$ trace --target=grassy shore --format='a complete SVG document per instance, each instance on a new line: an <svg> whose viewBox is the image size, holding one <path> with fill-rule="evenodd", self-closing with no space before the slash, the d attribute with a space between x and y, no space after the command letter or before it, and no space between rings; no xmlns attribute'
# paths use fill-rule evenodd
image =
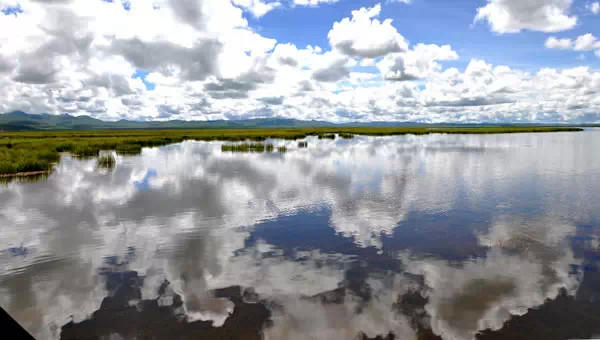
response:
<svg viewBox="0 0 600 340"><path fill-rule="evenodd" d="M140 153L143 147L152 147L181 142L185 140L242 142L246 141L261 142L267 139L278 139L299 140L311 136L328 139L337 137L346 138L356 135L381 136L413 134L420 135L435 133L458 134L483 134L579 131L583 129L570 127L498 127L469 127L429 128L425 127L383 128L322 128L300 129L248 129L236 130L232 129L218 130L214 129L194 130L126 130L92 131L12 132L0 133L0 174L6 175L15 174L37 173L51 170L54 164L59 161L61 152L68 152L77 157L98 157L101 150L113 150L122 155L135 155Z"/></svg>

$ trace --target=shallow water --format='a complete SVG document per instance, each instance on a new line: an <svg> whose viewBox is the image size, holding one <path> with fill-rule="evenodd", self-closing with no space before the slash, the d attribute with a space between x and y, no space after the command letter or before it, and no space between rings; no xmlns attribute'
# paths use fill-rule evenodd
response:
<svg viewBox="0 0 600 340"><path fill-rule="evenodd" d="M98 169L94 160L64 158L51 175L36 182L11 182L0 186L0 305L38 339L103 338L179 338L354 339L358 338L403 339L546 339L589 338L600 333L600 129L591 129L578 133L398 136L327 140L308 139L308 148L299 148L294 141L272 141L276 145L287 145L287 153L223 153L219 142L189 142L144 150L139 157L117 157L115 169Z"/></svg>

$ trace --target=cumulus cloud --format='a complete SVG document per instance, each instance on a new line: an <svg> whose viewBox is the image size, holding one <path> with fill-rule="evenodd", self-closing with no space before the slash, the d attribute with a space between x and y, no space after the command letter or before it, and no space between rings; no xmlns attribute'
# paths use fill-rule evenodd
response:
<svg viewBox="0 0 600 340"><path fill-rule="evenodd" d="M578 37L575 41L574 45L574 49L578 51L587 51L596 49L600 49L600 42L595 36L590 33L588 33Z"/></svg>
<svg viewBox="0 0 600 340"><path fill-rule="evenodd" d="M477 9L475 21L479 21L486 20L489 24L492 31L499 33L517 33L524 29L536 31L549 32L557 32L573 28L577 23L577 17L569 14L572 0L488 0L488 4Z"/></svg>
<svg viewBox="0 0 600 340"><path fill-rule="evenodd" d="M388 55L376 64L384 78L388 80L395 80L399 81L406 80L414 80L427 77L441 70L441 65L436 61L453 60L458 59L458 54L448 45L440 46L432 44L431 45L419 44L413 48L403 53L396 53Z"/></svg>
<svg viewBox="0 0 600 340"><path fill-rule="evenodd" d="M560 39L553 37L548 38L545 44L546 48L564 49L568 49L576 51L590 51L595 50L597 55L600 55L600 41L594 35L590 33L586 33L577 37L574 41L568 38ZM580 55L584 57L586 55Z"/></svg>
<svg viewBox="0 0 600 340"><path fill-rule="evenodd" d="M546 48L555 49L568 49L572 48L572 43L571 39L566 38L562 39L559 39L554 37L550 37L546 40L545 45Z"/></svg>
<svg viewBox="0 0 600 340"><path fill-rule="evenodd" d="M361 8L360 10L352 11L352 18L345 18L340 21L333 24L333 28L329 31L328 36L331 46L342 53L352 57L373 58L384 56L390 53L403 51L408 48L408 44L404 38L392 25L392 19L387 19L382 22L374 18L379 16L382 6L378 4L371 8Z"/></svg>
<svg viewBox="0 0 600 340"><path fill-rule="evenodd" d="M382 16L382 4L356 9L332 24L326 38L330 46L302 46L279 42L250 27L246 18L250 15L260 16L290 3L282 1L246 0L128 1L125 9L121 2L96 1L86 5L76 1L47 2L24 0L2 2L2 7L20 5L21 12L0 16L0 112L19 110L34 113L58 113L85 114L102 119L168 119L178 110L177 118L196 120L282 116L295 118L339 121L366 120L411 120L423 122L494 119L540 119L549 115L566 121L591 114L598 106L591 93L597 93L596 72L589 69L578 79L585 79L581 93L563 93L555 78L545 84L535 83L536 75L497 65L479 76L472 70L460 71L447 65L460 57L452 45L417 42L410 46L396 23ZM534 10L525 10L512 2L493 0L480 10L500 5L508 19L503 29L509 31L530 20L526 16L530 14L536 23L550 20L539 13L554 13L552 17L568 12L567 2L527 2ZM589 33L576 38L548 38L546 47L600 52L597 39ZM319 5L324 1L297 1L296 5ZM541 75L553 71L560 75L565 70L547 69ZM566 95L570 104L556 99Z"/></svg>
<svg viewBox="0 0 600 340"><path fill-rule="evenodd" d="M259 18L263 16L272 10L282 6L281 2L277 1L267 2L260 0L233 0L233 3L251 12L255 17Z"/></svg>
<svg viewBox="0 0 600 340"><path fill-rule="evenodd" d="M110 48L113 52L122 56L138 69L150 69L165 73L177 72L181 73L182 78L189 80L204 80L207 76L216 74L217 70L216 57L219 53L222 46L217 40L209 40L199 41L190 48L182 47L171 43L167 41L145 42L138 39L131 39L127 40L114 40ZM177 70L172 68L177 66Z"/></svg>
<svg viewBox="0 0 600 340"><path fill-rule="evenodd" d="M332 56L329 60L329 62L322 67L315 70L313 74L313 79L320 81L327 82L335 82L340 80L348 76L350 72L346 66L349 60L341 56Z"/></svg>

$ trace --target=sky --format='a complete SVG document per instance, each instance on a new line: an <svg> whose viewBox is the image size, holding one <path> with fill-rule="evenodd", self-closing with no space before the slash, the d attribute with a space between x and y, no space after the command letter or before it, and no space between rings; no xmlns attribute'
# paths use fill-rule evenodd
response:
<svg viewBox="0 0 600 340"><path fill-rule="evenodd" d="M445 122L600 122L600 2L591 0L153 0L0 0L0 112L22 111L32 113L86 115L105 120L206 120L278 117L339 122L362 121Z"/></svg>

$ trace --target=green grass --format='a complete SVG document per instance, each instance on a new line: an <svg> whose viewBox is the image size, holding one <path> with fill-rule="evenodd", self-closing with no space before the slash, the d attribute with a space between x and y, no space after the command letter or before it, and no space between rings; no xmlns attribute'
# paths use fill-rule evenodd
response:
<svg viewBox="0 0 600 340"><path fill-rule="evenodd" d="M96 157L99 155L100 150L98 147L91 145L81 143L83 144L80 144L74 145L72 150L71 151L72 154L77 157L89 158Z"/></svg>
<svg viewBox="0 0 600 340"><path fill-rule="evenodd" d="M54 163L61 159L58 153L50 149L42 148L38 148L36 143L23 143L21 144L14 144L9 147L3 146L0 143L0 174L26 173L31 172L49 171Z"/></svg>
<svg viewBox="0 0 600 340"><path fill-rule="evenodd" d="M185 140L237 142L235 144L224 144L221 150L234 152L247 147L249 151L260 152L274 152L274 145L261 143L267 139L299 140L311 136L335 139L336 133L342 137L352 135L380 136L413 134L420 135L435 133L462 134L477 134L578 131L583 129L570 127L542 126L510 126L504 127L492 126L490 127L442 127L362 128L313 128L291 129L246 129L150 130L69 131L19 132L0 133L0 174L12 174L32 172L50 171L55 163L60 160L60 153L69 152L77 157L97 157L102 150L115 151L120 155L138 155L144 147L152 147L181 142Z"/></svg>

